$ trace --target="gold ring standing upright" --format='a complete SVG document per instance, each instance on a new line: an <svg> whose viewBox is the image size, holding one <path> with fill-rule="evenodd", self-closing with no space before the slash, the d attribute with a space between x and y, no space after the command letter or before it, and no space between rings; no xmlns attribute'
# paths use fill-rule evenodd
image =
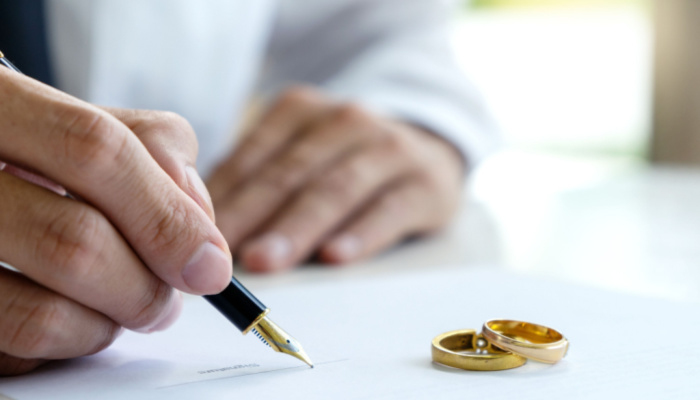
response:
<svg viewBox="0 0 700 400"><path fill-rule="evenodd" d="M555 363L561 360L567 353L569 346L569 342L560 332L548 327L526 322L500 319L487 321L483 326L482 333L485 339L498 348L514 353L533 360L548 363Z"/></svg>

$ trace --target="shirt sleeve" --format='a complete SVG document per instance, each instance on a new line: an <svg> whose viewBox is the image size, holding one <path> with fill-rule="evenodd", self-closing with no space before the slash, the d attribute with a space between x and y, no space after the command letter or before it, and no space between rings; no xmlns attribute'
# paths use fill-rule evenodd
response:
<svg viewBox="0 0 700 400"><path fill-rule="evenodd" d="M468 165L472 166L499 145L497 130L478 92L462 73L453 57L450 41L450 20L455 13L454 2L442 0L280 0L276 26L271 38L261 83L261 93L268 98L292 83L309 83L323 88L339 99L358 102L380 114L397 118L423 127L445 138L460 150Z"/></svg>

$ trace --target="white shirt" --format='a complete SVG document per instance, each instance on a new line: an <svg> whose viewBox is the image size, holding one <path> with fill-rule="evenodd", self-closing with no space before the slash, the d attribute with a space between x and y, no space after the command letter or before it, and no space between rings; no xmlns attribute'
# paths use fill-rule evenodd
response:
<svg viewBox="0 0 700 400"><path fill-rule="evenodd" d="M374 111L421 125L442 135L460 148L470 162L477 162L494 144L493 131L478 95L467 82L450 56L447 23L452 8L447 1L429 0L47 0L49 37L58 87L88 102L118 107L156 109L173 111L185 116L196 130L200 144L199 170L205 176L231 150L233 131L238 125L249 98L254 94L262 94L269 98L293 82L315 84L339 98L357 101Z"/></svg>

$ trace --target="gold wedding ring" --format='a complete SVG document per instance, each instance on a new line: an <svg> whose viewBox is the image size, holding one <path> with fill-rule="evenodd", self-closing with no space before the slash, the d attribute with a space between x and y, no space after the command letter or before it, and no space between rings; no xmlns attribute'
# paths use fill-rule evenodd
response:
<svg viewBox="0 0 700 400"><path fill-rule="evenodd" d="M533 360L548 363L555 363L559 361L566 355L569 345L568 340L559 332L548 327L527 322L508 320L490 320L485 323L482 330L483 337L496 347Z"/></svg>
<svg viewBox="0 0 700 400"><path fill-rule="evenodd" d="M520 367L527 361L524 357L492 347L481 335L477 334L475 330L469 329L448 332L437 336L433 339L431 352L433 361L440 364L461 369L484 371L496 371Z"/></svg>

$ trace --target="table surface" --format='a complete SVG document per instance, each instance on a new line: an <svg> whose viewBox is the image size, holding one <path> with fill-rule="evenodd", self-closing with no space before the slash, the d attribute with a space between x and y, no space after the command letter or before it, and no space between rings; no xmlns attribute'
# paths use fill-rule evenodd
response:
<svg viewBox="0 0 700 400"><path fill-rule="evenodd" d="M489 266L522 274L605 288L616 291L674 300L699 302L700 295L700 170L653 166L630 159L575 159L511 152L496 157L481 167L471 181L459 215L447 229L432 237L407 243L368 261L341 267L307 265L293 272L273 276L241 275L240 279L253 289L292 285L297 282L320 281L358 276L386 275L446 264L480 267Z"/></svg>
<svg viewBox="0 0 700 400"><path fill-rule="evenodd" d="M668 365L655 363L661 356L689 351L700 354L694 344L681 350L677 343L660 341L648 351L639 351L647 342L645 336L632 335L637 344L625 342L626 320L611 312L583 312L590 303L594 309L612 298L618 309L627 310L646 323L642 330L655 329L673 315L689 315L697 321L693 311L700 300L700 270L697 266L700 254L700 184L700 171L665 167L652 167L634 160L579 160L526 154L510 153L496 158L483 166L472 179L460 213L446 230L430 238L405 244L367 261L343 267L307 265L288 273L273 275L237 274L251 290L267 289L265 299L277 298L278 316L291 314L279 300L286 292L303 290L310 284L348 280L347 285L373 288L407 271L414 272L429 268L439 268L436 274L476 277L498 277L512 286L523 285L537 286L543 278L546 290L512 304L517 315L535 315L537 321L552 319L577 342L579 351L569 356L561 369L542 372L536 363L515 372L510 381L514 390L532 394L534 386L543 385L558 393L578 393L560 379L580 379L587 390L598 387L585 384L586 380L606 379L633 364L642 367L620 377L628 386L620 385L648 398L647 388L658 387L657 377L665 372L667 381L688 393L697 388L683 383L697 375L693 363L666 370ZM410 353L392 354L393 367L419 372L418 377L435 373L434 367L424 362L426 346L415 346ZM504 375L456 375L452 373L443 376L453 389L474 384L482 385L501 384ZM416 344L446 327L429 324L418 329L412 322L415 310L411 309L409 318L397 318L405 324L401 331L416 336ZM667 302L658 302L569 286L557 285L558 280L620 292L686 302L670 309ZM443 303L439 296L422 297L430 309L453 315L462 302ZM578 299L597 292L604 301L553 304L546 308L532 306L545 302L549 297ZM487 302L470 313L470 319L482 320L499 309L497 302ZM192 385L193 390L244 390L236 386L224 387L215 380L206 385ZM377 332L363 329L354 346L370 345ZM476 284L467 295L479 299L488 297L489 286ZM609 345L613 357L603 363L597 361L601 343ZM582 321L561 317L568 311L568 307L575 307ZM360 357L356 373L368 375L366 357ZM496 269L500 274L480 274L484 267ZM330 379L337 379L339 373L328 367ZM406 354L421 362L405 364ZM317 300L298 296L297 302L312 302ZM412 287L398 289L403 297ZM379 324L379 329L393 329L392 325ZM465 275L465 268L474 268L475 273ZM302 337L314 337L312 328ZM606 331L598 330L598 324L605 324ZM339 329L334 324L323 329ZM531 379L518 379L519 373ZM275 379L290 379L289 374Z"/></svg>

